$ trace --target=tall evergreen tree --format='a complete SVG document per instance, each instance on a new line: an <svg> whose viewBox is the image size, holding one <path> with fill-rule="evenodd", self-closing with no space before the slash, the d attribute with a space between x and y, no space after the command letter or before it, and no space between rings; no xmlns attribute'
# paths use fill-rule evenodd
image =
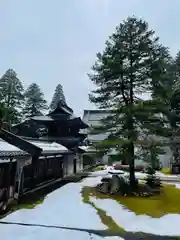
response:
<svg viewBox="0 0 180 240"><path fill-rule="evenodd" d="M155 77L152 86L152 95L154 99L159 99L161 102L161 111L164 116L164 123L169 124L170 130L169 135L169 139L173 140L175 137L179 137L180 135L179 127L180 123L180 116L179 118L180 112L180 52L178 52L174 60L172 58L167 50L163 49L161 51L161 55L158 60L159 63L163 64L163 71L161 71L161 81ZM178 149L175 145L171 145L174 157L174 161L176 162L180 161L180 153L178 153ZM163 55L167 57L166 58L162 57ZM163 132L162 135L163 136L165 132ZM166 59L166 61L163 60Z"/></svg>
<svg viewBox="0 0 180 240"><path fill-rule="evenodd" d="M1 77L0 82L0 100L3 104L4 103L6 110L6 119L8 122L11 121L11 123L15 123L19 121L20 111L20 110L22 107L23 102L24 98L23 95L24 89L22 84L20 80L18 79L17 74L14 70L10 69L5 72L5 74Z"/></svg>
<svg viewBox="0 0 180 240"><path fill-rule="evenodd" d="M157 127L162 130L163 126L155 114L159 110L157 110L153 100L144 101L140 97L141 94L150 91L152 79L153 78L152 74L156 72L156 78L160 79L161 66L153 64L159 57L160 46L158 42L158 38L154 36L154 31L148 29L148 23L140 19L140 20L134 17L130 17L118 26L115 32L106 43L106 47L102 54L98 53L96 62L92 68L93 73L89 75L90 79L97 87L90 95L90 101L101 108L111 108L115 113L102 120L102 126L94 129L94 133L105 132L110 132L109 137L100 144L110 148L114 147L119 150L122 147L126 146L126 155L129 162L130 172L130 182L132 186L135 184L134 163L135 155L135 144L140 143L139 136L143 131L147 132L151 130L151 132L156 133Z"/></svg>
<svg viewBox="0 0 180 240"><path fill-rule="evenodd" d="M51 110L55 109L57 105L58 102L62 102L61 103L66 105L66 101L62 85L60 84L59 83L56 87L51 103L49 107Z"/></svg>
<svg viewBox="0 0 180 240"><path fill-rule="evenodd" d="M178 53L176 55L174 62L174 67L176 75L176 78L179 79L180 77L180 51L178 51Z"/></svg>
<svg viewBox="0 0 180 240"><path fill-rule="evenodd" d="M33 83L29 85L29 86L26 90L24 95L25 97L25 105L24 103L23 113L26 118L31 117L37 115L42 115L42 111L46 109L47 109L47 103L45 99L44 100L44 95L40 88L38 84L34 83Z"/></svg>

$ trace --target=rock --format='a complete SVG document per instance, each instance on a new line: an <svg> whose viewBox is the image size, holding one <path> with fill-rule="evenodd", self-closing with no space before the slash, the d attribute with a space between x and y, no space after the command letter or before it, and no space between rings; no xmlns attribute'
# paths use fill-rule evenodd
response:
<svg viewBox="0 0 180 240"><path fill-rule="evenodd" d="M109 182L103 182L101 186L101 192L105 194L108 194L109 192Z"/></svg>
<svg viewBox="0 0 180 240"><path fill-rule="evenodd" d="M125 172L121 170L117 170L111 169L113 170L109 170L108 173L113 175L116 174L116 175L119 174L124 174Z"/></svg>
<svg viewBox="0 0 180 240"><path fill-rule="evenodd" d="M107 177L103 177L101 180L101 182L109 182L112 178L112 176L108 177L110 176L105 176Z"/></svg>
<svg viewBox="0 0 180 240"><path fill-rule="evenodd" d="M111 180L111 184L110 189L111 194L114 194L118 192L120 188L120 179L118 175L113 175Z"/></svg>

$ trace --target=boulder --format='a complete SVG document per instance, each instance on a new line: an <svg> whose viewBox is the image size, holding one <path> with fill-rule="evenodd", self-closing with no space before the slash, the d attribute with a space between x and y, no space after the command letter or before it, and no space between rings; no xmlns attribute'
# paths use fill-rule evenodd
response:
<svg viewBox="0 0 180 240"><path fill-rule="evenodd" d="M125 172L121 170L117 170L113 169L114 170L109 170L108 173L113 175L116 174L114 175L120 174L124 174Z"/></svg>
<svg viewBox="0 0 180 240"><path fill-rule="evenodd" d="M109 182L103 182L101 185L101 192L105 194L108 194L109 192Z"/></svg>
<svg viewBox="0 0 180 240"><path fill-rule="evenodd" d="M113 194L117 193L120 189L120 184L121 186L120 181L120 177L117 175L113 175L111 180L111 184L110 189L111 194Z"/></svg>

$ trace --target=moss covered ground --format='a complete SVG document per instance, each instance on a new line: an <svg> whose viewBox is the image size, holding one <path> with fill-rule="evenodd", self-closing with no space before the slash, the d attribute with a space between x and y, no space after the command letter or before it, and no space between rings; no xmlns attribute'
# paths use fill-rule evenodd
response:
<svg viewBox="0 0 180 240"><path fill-rule="evenodd" d="M11 209L13 210L11 211L15 211L21 209L32 209L36 207L38 205L43 203L44 199L45 198L41 198L37 200L32 200L26 201L28 200L23 201L18 204L13 205Z"/></svg>
<svg viewBox="0 0 180 240"><path fill-rule="evenodd" d="M99 165L101 166L97 166L93 168L92 167L92 172L99 171L101 171L105 169L105 166L103 165Z"/></svg>
<svg viewBox="0 0 180 240"><path fill-rule="evenodd" d="M99 193L94 187L84 187L82 191L82 195L84 200L84 202L88 203L92 205L93 203L90 202L89 197L92 196L102 199L111 199L115 200L129 210L139 215L143 214L148 215L154 218L159 218L169 213L179 213L180 215L180 189L177 188L173 185L165 184L167 185L164 185L160 194L160 195L149 197L134 197L107 195ZM106 225L111 229L113 224L114 226L113 220L112 218L109 218L107 223ZM100 215L101 219L103 218Z"/></svg>
<svg viewBox="0 0 180 240"><path fill-rule="evenodd" d="M113 219L111 218L113 217L108 216L105 211L95 206L95 204L90 201L90 196L95 196L96 192L95 193L95 188L88 187L84 187L82 190L82 194L83 202L87 204L90 204L95 210L96 208L96 210L98 214L101 219L102 223L107 226L107 229L113 231L124 231L124 229L117 225Z"/></svg>
<svg viewBox="0 0 180 240"><path fill-rule="evenodd" d="M171 174L171 172L170 168L162 168L161 172L167 175Z"/></svg>

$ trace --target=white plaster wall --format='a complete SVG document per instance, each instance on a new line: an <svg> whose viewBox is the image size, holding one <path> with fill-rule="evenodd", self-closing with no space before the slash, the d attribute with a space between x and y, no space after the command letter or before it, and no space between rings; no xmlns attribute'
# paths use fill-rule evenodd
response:
<svg viewBox="0 0 180 240"><path fill-rule="evenodd" d="M80 154L80 168L82 172L83 170L83 154Z"/></svg>
<svg viewBox="0 0 180 240"><path fill-rule="evenodd" d="M164 147L163 149L165 152L165 154L161 155L159 155L160 159L160 161L162 165L163 168L168 168L172 166L170 166L171 162L172 158L173 158L173 154L170 148L171 147Z"/></svg>
<svg viewBox="0 0 180 240"><path fill-rule="evenodd" d="M64 161L63 165L64 173L64 177L70 175L74 174L74 166L73 162L75 158L76 160L76 171L79 172L83 170L83 158L82 154L71 154L73 155L64 156Z"/></svg>
<svg viewBox="0 0 180 240"><path fill-rule="evenodd" d="M77 172L79 172L83 170L83 159L82 154L77 154L76 156L76 160Z"/></svg>
<svg viewBox="0 0 180 240"><path fill-rule="evenodd" d="M74 174L73 162L74 156L75 155L70 155L66 156L68 157L68 175L70 175Z"/></svg>
<svg viewBox="0 0 180 240"><path fill-rule="evenodd" d="M107 155L103 156L102 161L102 163L107 165L108 163L109 157L110 156Z"/></svg>
<svg viewBox="0 0 180 240"><path fill-rule="evenodd" d="M64 172L64 176L72 175L73 173L73 155L66 155L68 156L64 156L63 166Z"/></svg>
<svg viewBox="0 0 180 240"><path fill-rule="evenodd" d="M68 175L68 156L64 156L63 159L63 167L64 177Z"/></svg>

